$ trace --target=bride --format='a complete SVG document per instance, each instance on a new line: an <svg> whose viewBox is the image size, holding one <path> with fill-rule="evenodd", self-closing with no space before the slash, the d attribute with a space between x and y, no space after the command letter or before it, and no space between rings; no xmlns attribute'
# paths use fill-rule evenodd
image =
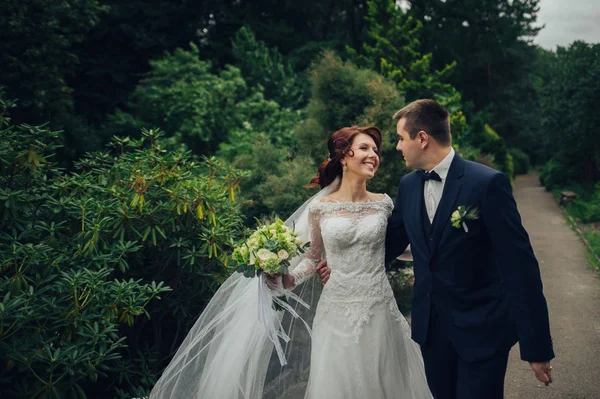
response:
<svg viewBox="0 0 600 399"><path fill-rule="evenodd" d="M321 186L322 190L296 211L286 223L294 226L298 234L312 243L310 249L289 274L281 276L279 283L299 296L293 315L269 309L270 314L258 316L258 298L266 283L273 288L275 277L247 279L237 273L228 279L215 295L196 323L150 394L150 398L205 398L209 399L252 398L324 398L355 399L386 398L419 399L432 397L427 385L420 350L411 339L408 323L399 311L385 273L384 263L386 226L393 207L392 201L387 195L370 193L366 188L366 181L374 176L379 166L381 132L375 127L360 128L355 126L335 131L328 140L329 159L323 163L313 181ZM273 338L258 319L277 319L283 328L280 337L284 342L286 361L281 365L274 353ZM316 266L325 253L331 273L329 280L322 290L315 276ZM312 324L312 334L299 322L297 316ZM308 312L302 305L306 302L309 307Z"/></svg>

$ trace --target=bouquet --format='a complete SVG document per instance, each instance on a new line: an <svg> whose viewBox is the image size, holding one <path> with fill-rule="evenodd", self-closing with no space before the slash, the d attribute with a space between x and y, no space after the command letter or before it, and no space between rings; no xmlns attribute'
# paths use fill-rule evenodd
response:
<svg viewBox="0 0 600 399"><path fill-rule="evenodd" d="M298 237L294 229L286 226L282 220L276 219L274 223L257 228L241 246L235 248L232 254L232 258L237 264L236 271L242 273L248 278L257 277L264 280L264 275L287 274L291 259L303 252L310 246L309 242L303 243ZM281 281L275 290L268 290L264 281L259 281L258 286L258 316L265 328L267 337L273 343L282 367L287 364L283 348L279 340L286 342L290 340L282 324L282 318L272 311L286 311L293 317L303 322L308 332L312 335L310 327L289 303L288 298L294 299L298 304L308 309L310 306L304 302L293 292L283 289Z"/></svg>
<svg viewBox="0 0 600 399"><path fill-rule="evenodd" d="M237 263L236 271L244 274L245 277L260 277L264 272L271 275L280 274L287 274L290 264L290 260L299 254L304 252L310 246L309 242L303 243L297 236L293 228L286 226L283 221L277 218L274 223L267 225L263 225L253 232L249 238L240 246L234 249L232 256L233 260Z"/></svg>

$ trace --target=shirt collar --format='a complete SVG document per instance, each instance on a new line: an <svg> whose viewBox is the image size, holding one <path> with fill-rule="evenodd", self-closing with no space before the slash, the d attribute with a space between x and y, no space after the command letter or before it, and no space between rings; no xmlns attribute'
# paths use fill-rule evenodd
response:
<svg viewBox="0 0 600 399"><path fill-rule="evenodd" d="M452 162L455 154L455 151L451 146L450 151L446 157L436 166L431 170L434 171L439 175L442 180L445 180L447 176Z"/></svg>

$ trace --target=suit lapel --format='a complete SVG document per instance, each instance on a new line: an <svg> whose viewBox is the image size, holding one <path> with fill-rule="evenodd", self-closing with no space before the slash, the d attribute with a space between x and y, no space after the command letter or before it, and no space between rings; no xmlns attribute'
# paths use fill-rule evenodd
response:
<svg viewBox="0 0 600 399"><path fill-rule="evenodd" d="M456 204L462 185L461 179L464 173L464 160L457 155L456 153L449 169L442 196L435 215L432 228L435 246L434 250L438 247L444 231L450 223L450 219L451 215L457 207ZM421 198L423 195L421 192Z"/></svg>
<svg viewBox="0 0 600 399"><path fill-rule="evenodd" d="M423 225L422 214L424 211L424 193L423 182L420 177L415 175L414 191L415 189L417 195L410 196L411 200L417 201L407 208L411 211L406 213L411 214L411 224L415 230L414 231L418 232L417 237L422 237L415 243L411 243L411 245L416 246L422 244L429 254L431 250L428 240L426 238L426 233Z"/></svg>

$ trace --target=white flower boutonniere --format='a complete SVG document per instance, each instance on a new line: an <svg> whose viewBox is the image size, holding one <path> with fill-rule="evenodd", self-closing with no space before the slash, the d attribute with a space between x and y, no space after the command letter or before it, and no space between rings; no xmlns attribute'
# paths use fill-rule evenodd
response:
<svg viewBox="0 0 600 399"><path fill-rule="evenodd" d="M479 211L477 207L470 208L463 206L459 206L456 211L453 212L451 216L451 220L453 227L458 228L462 226L465 232L468 233L468 228L465 222L467 220L475 220L479 218Z"/></svg>

